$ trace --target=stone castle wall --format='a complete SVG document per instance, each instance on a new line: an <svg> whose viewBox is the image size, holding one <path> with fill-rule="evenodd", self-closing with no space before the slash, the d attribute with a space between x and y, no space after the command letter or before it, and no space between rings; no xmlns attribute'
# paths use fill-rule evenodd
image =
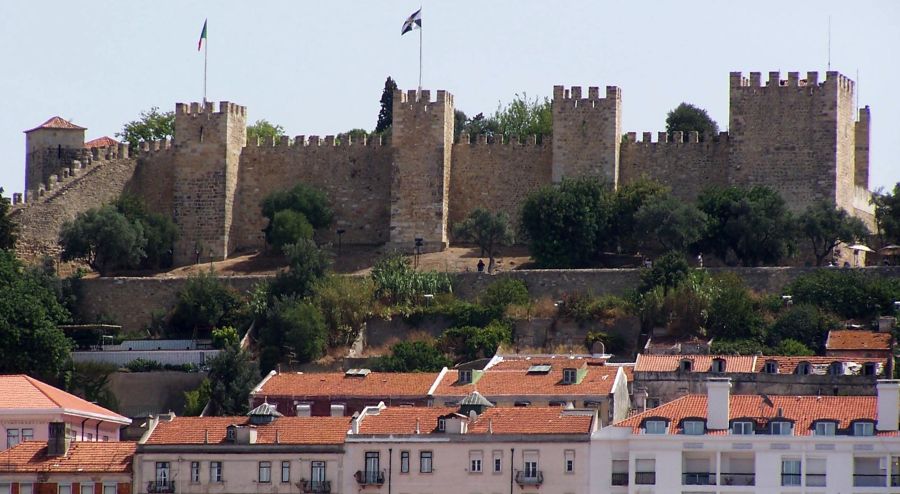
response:
<svg viewBox="0 0 900 494"><path fill-rule="evenodd" d="M621 117L622 92L620 88L613 86L607 86L605 96L601 99L598 87L589 87L587 97L582 99L582 87L576 85L567 90L562 86L554 86L552 105L553 127L553 166L552 179L555 184L566 177L598 177L615 188L619 179L620 139L622 134Z"/></svg>

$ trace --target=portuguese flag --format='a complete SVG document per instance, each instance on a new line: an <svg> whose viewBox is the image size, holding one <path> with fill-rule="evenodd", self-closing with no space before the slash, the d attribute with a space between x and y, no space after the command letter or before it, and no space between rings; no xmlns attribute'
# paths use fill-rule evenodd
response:
<svg viewBox="0 0 900 494"><path fill-rule="evenodd" d="M198 44L198 50L199 52L204 42L207 38L207 20L205 20L204 23Z"/></svg>

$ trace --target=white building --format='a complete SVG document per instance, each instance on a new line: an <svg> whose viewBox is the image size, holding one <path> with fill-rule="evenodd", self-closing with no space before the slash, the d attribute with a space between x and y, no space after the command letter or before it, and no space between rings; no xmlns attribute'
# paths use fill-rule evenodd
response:
<svg viewBox="0 0 900 494"><path fill-rule="evenodd" d="M732 395L730 378L713 378L708 381L706 395L688 395L661 406L633 416L594 434L591 455L591 493L761 493L858 494L900 492L900 436L897 429L900 412L900 381L884 380L877 383L877 396L792 396Z"/></svg>

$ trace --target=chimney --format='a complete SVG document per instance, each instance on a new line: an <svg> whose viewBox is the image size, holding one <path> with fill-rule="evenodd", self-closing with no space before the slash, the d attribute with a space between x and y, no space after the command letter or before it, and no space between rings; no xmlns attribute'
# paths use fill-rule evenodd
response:
<svg viewBox="0 0 900 494"><path fill-rule="evenodd" d="M70 443L70 437L68 433L68 424L61 422L50 422L48 425L48 445L47 456L64 456L67 454Z"/></svg>
<svg viewBox="0 0 900 494"><path fill-rule="evenodd" d="M900 428L900 413L900 380L879 380L876 387L877 391L877 431L898 431Z"/></svg>
<svg viewBox="0 0 900 494"><path fill-rule="evenodd" d="M730 378L711 378L707 380L707 429L712 430L724 430L729 428L730 408L730 390L732 386Z"/></svg>
<svg viewBox="0 0 900 494"><path fill-rule="evenodd" d="M641 412L646 411L648 395L648 390L644 387L640 387L635 389L633 394L635 403L635 407Z"/></svg>

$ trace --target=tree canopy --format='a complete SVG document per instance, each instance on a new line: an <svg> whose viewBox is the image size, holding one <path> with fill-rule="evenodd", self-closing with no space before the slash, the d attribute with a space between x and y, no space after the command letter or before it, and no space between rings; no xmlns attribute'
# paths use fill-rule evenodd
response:
<svg viewBox="0 0 900 494"><path fill-rule="evenodd" d="M704 234L707 220L706 215L700 211L692 204L686 203L668 195L652 197L641 206L634 215L634 225L640 245L646 248L657 244L667 251L687 252L689 248L702 239Z"/></svg>
<svg viewBox="0 0 900 494"><path fill-rule="evenodd" d="M887 244L900 244L900 182L897 182L892 191L879 191L873 195L872 200L875 206L875 216L878 229L884 243Z"/></svg>
<svg viewBox="0 0 900 494"><path fill-rule="evenodd" d="M273 245L273 237L272 237L276 214L282 211L289 210L303 215L310 226L317 230L331 225L334 214L327 197L323 191L301 183L289 189L271 193L264 198L261 204L262 215L269 220L265 230L267 242ZM290 222L290 230L297 232L304 229L298 223L296 215L283 218L286 227ZM294 243L281 238L282 245ZM305 237L298 235L297 239Z"/></svg>
<svg viewBox="0 0 900 494"><path fill-rule="evenodd" d="M494 214L483 208L477 208L468 215L466 219L454 227L454 234L462 240L475 243L481 250L481 256L487 255L491 261L494 259L499 247L512 244L514 240L513 232L506 214L501 211ZM488 264L493 267L493 262Z"/></svg>
<svg viewBox="0 0 900 494"><path fill-rule="evenodd" d="M869 233L865 223L860 219L849 215L846 210L836 207L832 201L822 200L810 205L801 215L798 220L800 233L808 241L816 260L816 265L821 266L826 258L840 242L852 244L865 238Z"/></svg>
<svg viewBox="0 0 900 494"><path fill-rule="evenodd" d="M666 129L670 137L676 131L680 131L684 132L686 140L688 131L696 131L699 133L699 138L702 142L706 136L717 136L719 129L717 124L708 114L705 110L691 104L683 102L667 114L666 123Z"/></svg>
<svg viewBox="0 0 900 494"><path fill-rule="evenodd" d="M250 393L254 386L259 382L260 374L257 364L251 360L251 355L237 346L230 346L208 361L209 370L208 377L210 382L209 393L209 402L211 415L218 416L233 416L246 414L249 410Z"/></svg>
<svg viewBox="0 0 900 494"><path fill-rule="evenodd" d="M116 133L116 136L122 139L130 145L130 149L136 152L139 148L138 143L164 139L174 137L175 125L175 115L173 111L165 112L160 112L158 107L153 107L148 111L141 112L138 119L125 124L122 131Z"/></svg>
<svg viewBox="0 0 900 494"><path fill-rule="evenodd" d="M375 129L375 133L381 133L389 129L392 125L393 116L392 111L394 93L398 87L395 81L389 76L386 80L380 102L381 105Z"/></svg>
<svg viewBox="0 0 900 494"><path fill-rule="evenodd" d="M99 208L91 209L77 215L74 221L64 223L60 231L61 257L63 261L82 260L104 277L116 268L129 268L137 265L146 255L147 239L141 222L129 219L112 205L107 205Z"/></svg>
<svg viewBox="0 0 900 494"><path fill-rule="evenodd" d="M9 250L14 249L17 239L17 225L9 216L11 206L8 198L3 197L4 190L0 186L0 249Z"/></svg>
<svg viewBox="0 0 900 494"><path fill-rule="evenodd" d="M274 124L265 119L259 119L254 124L247 126L247 142L260 142L271 145L275 140L279 139L285 135L282 125Z"/></svg>
<svg viewBox="0 0 900 494"><path fill-rule="evenodd" d="M391 347L391 354L378 359L373 367L378 371L385 372L437 372L452 365L452 361L444 355L442 351L434 344L424 341L401 341Z"/></svg>

